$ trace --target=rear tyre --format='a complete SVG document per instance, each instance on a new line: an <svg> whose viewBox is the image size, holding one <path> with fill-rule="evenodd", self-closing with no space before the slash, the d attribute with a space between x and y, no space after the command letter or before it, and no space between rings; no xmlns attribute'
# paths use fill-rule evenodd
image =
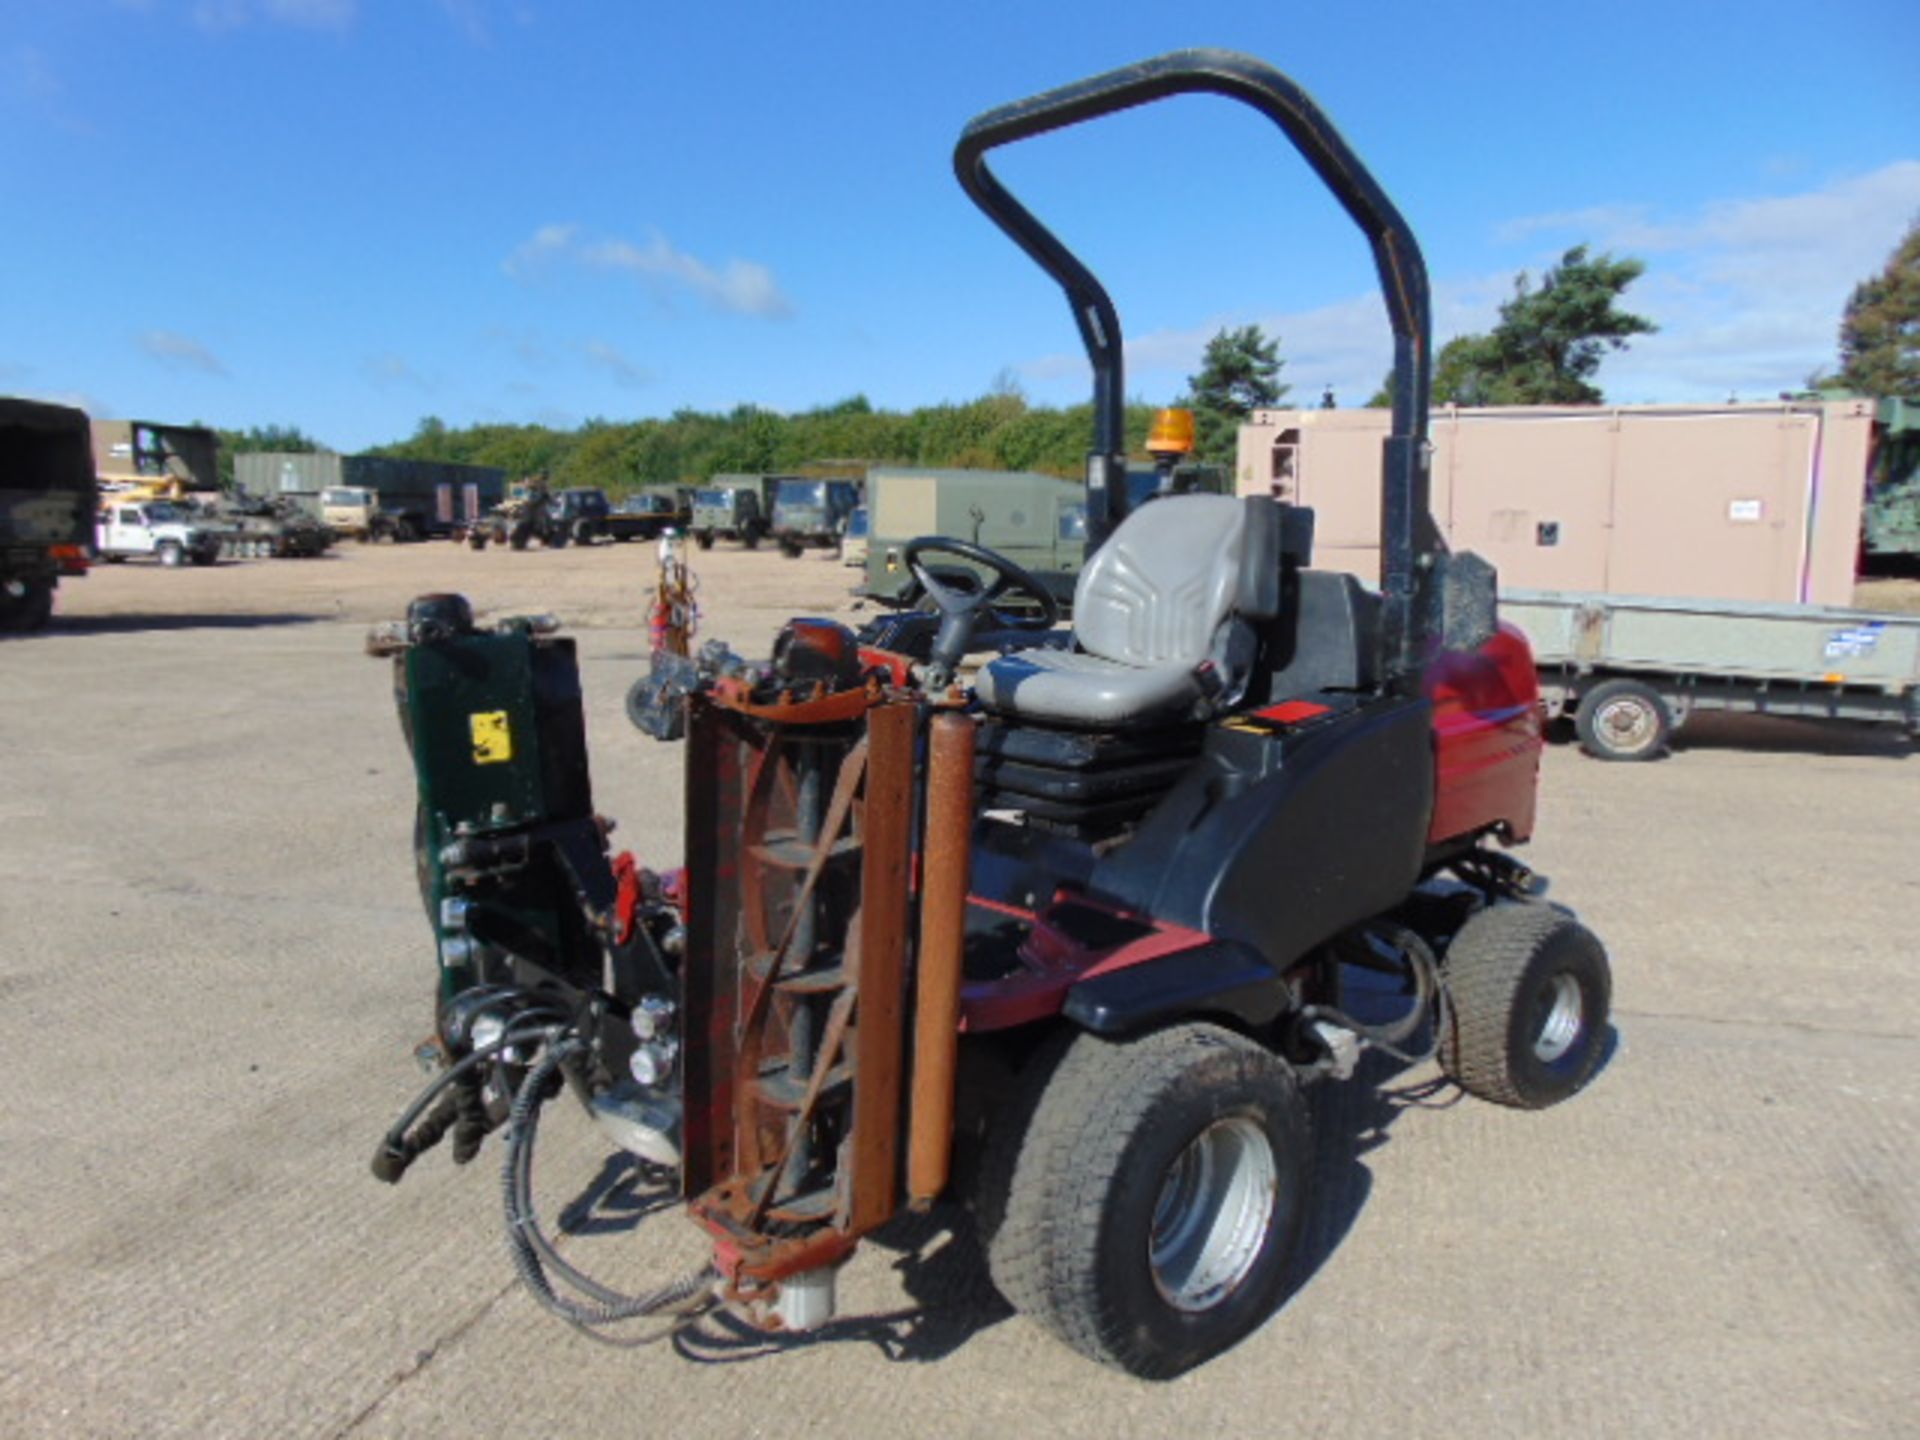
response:
<svg viewBox="0 0 1920 1440"><path fill-rule="evenodd" d="M191 563L197 567L205 567L213 565L220 556L220 552L216 550L201 550L194 552L191 556Z"/></svg>
<svg viewBox="0 0 1920 1440"><path fill-rule="evenodd" d="M186 559L184 550L176 541L164 541L156 548L156 554L160 564L165 567L176 568L182 565Z"/></svg>
<svg viewBox="0 0 1920 1440"><path fill-rule="evenodd" d="M1652 688L1638 681L1618 679L1597 684L1581 698L1575 716L1575 729L1583 750L1598 759L1618 762L1650 760L1666 752L1674 726L1671 712L1662 697Z"/></svg>
<svg viewBox="0 0 1920 1440"><path fill-rule="evenodd" d="M710 550L714 544L714 533L709 530L695 531L695 542L700 550Z"/></svg>
<svg viewBox="0 0 1920 1440"><path fill-rule="evenodd" d="M531 532L529 527L516 527L509 533L508 542L511 549L517 551L524 551L528 548Z"/></svg>
<svg viewBox="0 0 1920 1440"><path fill-rule="evenodd" d="M757 530L750 529L742 533L741 540L743 548L747 550L756 550L759 546L762 536Z"/></svg>
<svg viewBox="0 0 1920 1440"><path fill-rule="evenodd" d="M1590 1080L1602 1057L1608 1029L1611 987L1609 961L1597 936L1566 914L1542 904L1502 903L1481 910L1468 920L1449 945L1443 965L1448 1011L1442 1028L1440 1058L1444 1070L1467 1092L1487 1101L1524 1109L1542 1109L1572 1096Z"/></svg>
<svg viewBox="0 0 1920 1440"><path fill-rule="evenodd" d="M7 584L0 584L0 632L31 633L43 628L50 622L53 606L53 584L43 580L20 581L17 595Z"/></svg>
<svg viewBox="0 0 1920 1440"><path fill-rule="evenodd" d="M1305 1220L1312 1165L1309 1117L1294 1073L1280 1057L1236 1033L1193 1023L1120 1044L1085 1034L1072 1037L1025 1124L1002 1116L983 1167L980 1208L993 1282L1015 1307L1087 1357L1145 1378L1170 1378L1225 1351L1267 1320L1283 1298L1289 1262Z"/></svg>

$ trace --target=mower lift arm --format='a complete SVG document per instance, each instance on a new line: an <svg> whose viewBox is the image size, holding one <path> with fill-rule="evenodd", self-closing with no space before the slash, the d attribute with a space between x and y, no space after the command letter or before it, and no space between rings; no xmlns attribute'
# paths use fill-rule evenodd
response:
<svg viewBox="0 0 1920 1440"><path fill-rule="evenodd" d="M1210 92L1243 102L1274 121L1366 235L1373 250L1394 335L1393 428L1384 448L1382 517L1383 667L1389 688L1416 687L1429 621L1422 598L1443 545L1429 515L1426 440L1431 371L1429 290L1424 259L1410 227L1333 125L1297 83L1261 61L1226 50L1196 49L1162 55L986 112L967 124L955 150L955 169L962 188L1065 291L1095 375L1095 438L1089 465L1088 551L1098 546L1126 513L1122 328L1109 294L1082 262L999 182L986 163L987 150L1177 94Z"/></svg>

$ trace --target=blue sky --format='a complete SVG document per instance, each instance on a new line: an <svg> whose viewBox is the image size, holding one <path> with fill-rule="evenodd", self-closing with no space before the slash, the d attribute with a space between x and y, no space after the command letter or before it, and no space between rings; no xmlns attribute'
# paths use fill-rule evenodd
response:
<svg viewBox="0 0 1920 1440"><path fill-rule="evenodd" d="M1437 338L1486 327L1513 277L1582 241L1647 260L1630 302L1663 325L1600 375L1614 401L1765 398L1832 360L1839 307L1920 213L1920 112L1910 3L1555 4L1265 3L676 4L567 0L0 0L1 391L75 400L104 415L235 424L294 423L343 450L404 436L429 412L451 422L622 419L749 402L796 410L861 392L890 407L974 397L1009 371L1036 401L1083 399L1086 369L1058 292L965 200L950 174L951 145L967 118L996 104L1171 48L1222 44L1277 63L1317 96L1421 236L1434 282ZM1220 100L1189 97L1004 152L1000 172L1109 282L1129 336L1129 393L1166 402L1219 325L1258 322L1279 335L1296 399L1362 403L1387 366L1387 332L1364 245L1267 123Z"/></svg>

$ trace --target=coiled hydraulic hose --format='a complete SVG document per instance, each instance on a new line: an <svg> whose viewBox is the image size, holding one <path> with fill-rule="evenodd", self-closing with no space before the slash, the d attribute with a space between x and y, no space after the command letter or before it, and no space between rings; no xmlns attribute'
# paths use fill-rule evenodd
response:
<svg viewBox="0 0 1920 1440"><path fill-rule="evenodd" d="M1320 1020L1354 1033L1366 1044L1408 1065L1425 1063L1437 1054L1445 1023L1446 993L1439 977L1439 963L1432 949L1418 933L1407 927L1389 922L1376 922L1375 928L1385 932L1382 937L1404 954L1416 989L1413 1001L1405 1015L1386 1025L1370 1025L1360 1021L1334 1006L1310 1005L1303 1008L1301 1017L1309 1023ZM1418 1054L1399 1048L1419 1031L1430 1015L1434 1022L1430 1043Z"/></svg>
<svg viewBox="0 0 1920 1440"><path fill-rule="evenodd" d="M625 1320L664 1314L698 1312L712 1303L711 1287L716 1274L710 1264L651 1292L639 1295L622 1294L591 1279L560 1257L538 1223L532 1196L532 1160L541 1109L554 1089L566 1061L586 1048L576 1035L553 1041L519 1086L510 1111L502 1183L508 1247L515 1269L531 1294L545 1308L576 1326L591 1330ZM549 1276L549 1269L592 1299L586 1302L557 1292Z"/></svg>
<svg viewBox="0 0 1920 1440"><path fill-rule="evenodd" d="M454 1084L469 1076L478 1066L514 1044L550 1038L554 1027L550 1023L537 1026L517 1025L486 1046L478 1046L433 1079L387 1131L371 1163L372 1174L389 1185L398 1182L415 1159L438 1142L459 1117L459 1106L450 1100L437 1108L416 1131L415 1124L433 1101ZM520 1019L530 1018L535 1012L529 1012Z"/></svg>

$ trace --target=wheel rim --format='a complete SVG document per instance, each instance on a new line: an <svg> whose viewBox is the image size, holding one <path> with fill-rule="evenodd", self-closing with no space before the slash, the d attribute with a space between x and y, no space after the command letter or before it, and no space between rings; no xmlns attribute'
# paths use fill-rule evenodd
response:
<svg viewBox="0 0 1920 1440"><path fill-rule="evenodd" d="M1652 744L1658 732L1658 722L1652 708L1637 698L1623 696L1610 700L1601 706L1596 716L1596 728L1604 742L1611 748L1624 752L1638 752Z"/></svg>
<svg viewBox="0 0 1920 1440"><path fill-rule="evenodd" d="M1177 1309L1194 1313L1222 1303L1246 1278L1262 1253L1272 1224L1277 1188L1277 1166L1269 1138L1253 1120L1241 1117L1216 1122L1192 1141L1168 1169L1156 1201L1148 1241L1149 1263L1155 1285L1164 1299Z"/></svg>
<svg viewBox="0 0 1920 1440"><path fill-rule="evenodd" d="M1554 975L1542 992L1536 1006L1537 1021L1533 1050L1536 1058L1547 1064L1558 1062L1572 1050L1580 1038L1584 1027L1584 1003L1580 985L1572 974L1563 973Z"/></svg>

